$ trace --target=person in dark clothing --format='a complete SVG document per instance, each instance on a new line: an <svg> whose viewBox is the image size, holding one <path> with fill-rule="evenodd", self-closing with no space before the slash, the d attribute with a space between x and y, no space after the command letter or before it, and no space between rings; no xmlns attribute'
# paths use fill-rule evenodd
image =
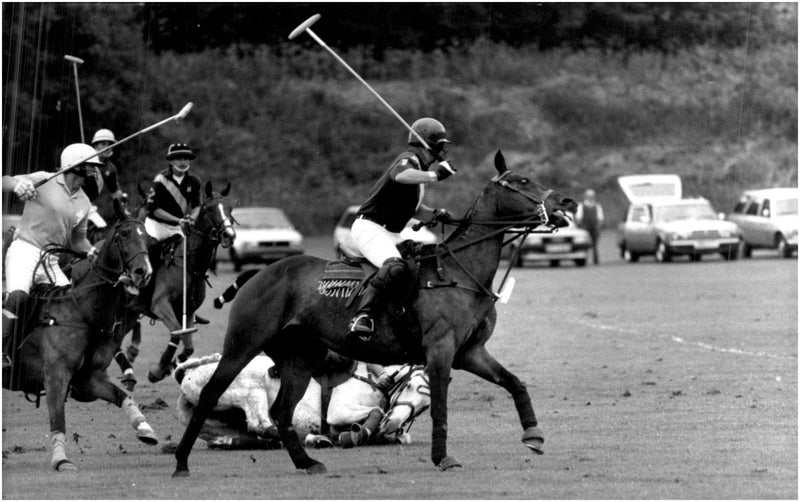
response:
<svg viewBox="0 0 800 502"><path fill-rule="evenodd" d="M400 233L411 218L428 219L449 219L449 213L442 209L435 210L422 204L425 184L442 181L457 172L446 159L445 147L449 143L444 126L434 118L421 118L412 124L413 133L409 133L407 150L399 155L372 188L369 197L361 206L352 227L352 235L356 249L369 261L379 269L365 291L355 317L351 320L347 337L351 341L369 341L374 331L373 310L390 291L408 287L413 277L396 246L401 240ZM425 148L418 138L422 138L431 150Z"/></svg>
<svg viewBox="0 0 800 502"><path fill-rule="evenodd" d="M89 222L87 234L91 242L95 242L105 236L105 230L117 223L113 205L113 200L123 200L126 196L119 186L118 173L118 167L110 160L115 150L109 149L98 154L97 158L102 164L95 175L87 179L84 186L84 191L92 204L89 215ZM94 134L91 145L96 151L100 151L108 147L117 141L112 131L108 129L99 129Z"/></svg>
<svg viewBox="0 0 800 502"><path fill-rule="evenodd" d="M593 262L595 265L599 264L598 247L598 243L604 220L604 216L602 207L596 200L595 190L590 189L585 190L584 200L579 205L576 214L576 221L578 226L588 231L591 237L592 243L592 248Z"/></svg>

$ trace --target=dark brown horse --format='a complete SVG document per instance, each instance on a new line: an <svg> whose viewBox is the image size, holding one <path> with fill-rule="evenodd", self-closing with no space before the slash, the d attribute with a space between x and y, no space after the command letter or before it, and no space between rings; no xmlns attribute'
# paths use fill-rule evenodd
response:
<svg viewBox="0 0 800 502"><path fill-rule="evenodd" d="M114 205L119 220L111 229L94 263L84 260L75 264L72 270L72 286L53 289L43 296L26 324L26 338L15 342L12 368L3 377L4 387L35 395L45 390L50 423L52 446L51 465L58 470L75 470L75 466L67 459L65 445L66 424L64 405L68 390L74 399L87 402L102 399L122 408L141 441L156 445L157 438L136 404L128 394L111 382L106 372L118 343L114 336L124 313L128 294L134 294L147 284L152 272L147 250L148 239L142 222L132 218L118 203ZM35 289L30 296L38 296Z"/></svg>
<svg viewBox="0 0 800 502"><path fill-rule="evenodd" d="M228 386L251 359L263 351L277 363L282 386L270 412L295 466L311 474L326 473L325 465L309 457L293 430L291 421L295 407L305 392L312 373L324 358L328 349L354 359L385 364L409 362L425 363L431 385L432 461L441 471L460 466L446 451L447 425L447 395L451 368L464 369L503 387L512 395L523 430L522 443L539 454L543 440L526 386L491 356L485 346L494 328L496 295L491 291L506 233L513 228L537 226L547 218L554 227L566 225L565 212L574 212L578 206L574 200L549 190L525 176L508 171L500 151L494 160L498 173L484 189L459 226L445 242L436 248L435 256L420 258L420 288L409 307L418 321L417 329L407 332L390 323L385 313L376 318L376 332L369 342L353 346L345 340L348 321L354 314L355 304L346 308L341 298L321 295L317 287L328 262L311 256L290 257L266 267L245 284L232 304L220 364L200 395L199 402L177 448L175 477L189 476L188 456L206 418Z"/></svg>
<svg viewBox="0 0 800 502"><path fill-rule="evenodd" d="M183 309L183 267L184 253L180 240L175 241L175 246L168 249L155 265L152 282L130 306L132 312L160 320L170 332L170 340L158 363L152 365L148 373L148 379L152 382L160 381L171 372L174 354L181 341L185 346L179 357L180 362L185 360L193 353L194 311L204 302L206 291L206 275L214 259L218 244L229 248L236 237L230 210L225 199L231 188L230 182L220 193L213 192L212 183L205 184L205 199L195 222L189 229L186 239L187 259L186 263L187 277L186 313ZM131 329L137 316L130 315L131 324L124 326L125 334ZM181 322L185 314L186 326Z"/></svg>

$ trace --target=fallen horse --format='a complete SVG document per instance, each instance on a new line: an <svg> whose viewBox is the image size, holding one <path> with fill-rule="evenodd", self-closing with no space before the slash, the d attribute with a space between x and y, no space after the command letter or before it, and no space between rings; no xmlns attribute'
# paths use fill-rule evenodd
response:
<svg viewBox="0 0 800 502"><path fill-rule="evenodd" d="M393 376L394 385L384 393L377 385L375 377L366 363L353 361L347 368L322 373L313 378L294 412L293 423L300 440L307 446L321 448L337 445L345 448L369 444L386 444L411 443L409 430L415 418L429 407L430 399L428 378L421 366L397 365L384 368ZM272 449L281 447L280 437L268 411L280 389L280 380L274 370L274 363L269 357L261 355L254 358L240 373L220 398L212 414L203 426L200 435L212 449ZM177 403L178 417L183 424L189 423L202 390L215 370L221 357L219 353L199 358L191 358L177 367L173 375L182 389Z"/></svg>

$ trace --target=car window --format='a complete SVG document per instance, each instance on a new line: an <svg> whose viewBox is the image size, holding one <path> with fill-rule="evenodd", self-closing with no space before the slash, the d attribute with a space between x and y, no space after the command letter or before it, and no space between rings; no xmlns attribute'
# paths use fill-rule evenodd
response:
<svg viewBox="0 0 800 502"><path fill-rule="evenodd" d="M733 210L734 215L735 214L740 214L744 213L745 208L747 204L747 200L745 199L737 202Z"/></svg>
<svg viewBox="0 0 800 502"><path fill-rule="evenodd" d="M655 208L654 220L664 222L697 219L716 219L717 216L711 207L707 202L698 202L693 204L665 205Z"/></svg>
<svg viewBox="0 0 800 502"><path fill-rule="evenodd" d="M649 222L650 218L649 213L646 206L633 206L631 213L631 221L636 222Z"/></svg>
<svg viewBox="0 0 800 502"><path fill-rule="evenodd" d="M238 211L234 208L233 216L240 228L293 228L293 226L284 213L279 210L272 210L266 209L254 211L252 210Z"/></svg>
<svg viewBox="0 0 800 502"><path fill-rule="evenodd" d="M754 215L752 216L758 215L759 202L754 200L750 204L747 208L746 213L748 215Z"/></svg>
<svg viewBox="0 0 800 502"><path fill-rule="evenodd" d="M780 199L775 201L775 209L774 207L775 216L779 216L798 215L798 199Z"/></svg>

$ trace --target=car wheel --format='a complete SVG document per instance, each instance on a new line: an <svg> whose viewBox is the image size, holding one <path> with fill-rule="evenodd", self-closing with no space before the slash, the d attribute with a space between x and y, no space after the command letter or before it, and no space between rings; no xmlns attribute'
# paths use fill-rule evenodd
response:
<svg viewBox="0 0 800 502"><path fill-rule="evenodd" d="M550 267L556 267L560 266L560 261L558 260L550 260L549 263Z"/></svg>
<svg viewBox="0 0 800 502"><path fill-rule="evenodd" d="M690 255L690 261L695 262L700 262L702 259L702 255L698 254L692 254L694 255Z"/></svg>
<svg viewBox="0 0 800 502"><path fill-rule="evenodd" d="M720 253L723 258L724 259L728 261L733 261L738 259L741 246L740 244L739 246L738 246L734 248L730 248L728 252L726 252Z"/></svg>
<svg viewBox="0 0 800 502"><path fill-rule="evenodd" d="M624 261L631 263L633 263L638 262L639 256L628 249L627 248L623 248L623 252L622 253Z"/></svg>
<svg viewBox="0 0 800 502"><path fill-rule="evenodd" d="M740 242L740 246L739 255L743 258L751 258L752 256L752 247L743 240L741 241Z"/></svg>
<svg viewBox="0 0 800 502"><path fill-rule="evenodd" d="M778 251L779 255L785 258L791 258L792 254L788 247L788 243L787 243L785 238L779 233L776 237L776 247Z"/></svg>
<svg viewBox="0 0 800 502"><path fill-rule="evenodd" d="M666 245L663 241L659 240L657 244L656 252L655 253L655 257L658 262L665 263L670 262L672 257Z"/></svg>
<svg viewBox="0 0 800 502"><path fill-rule="evenodd" d="M587 260L585 259L575 259L574 261L577 267L583 267L587 264Z"/></svg>

